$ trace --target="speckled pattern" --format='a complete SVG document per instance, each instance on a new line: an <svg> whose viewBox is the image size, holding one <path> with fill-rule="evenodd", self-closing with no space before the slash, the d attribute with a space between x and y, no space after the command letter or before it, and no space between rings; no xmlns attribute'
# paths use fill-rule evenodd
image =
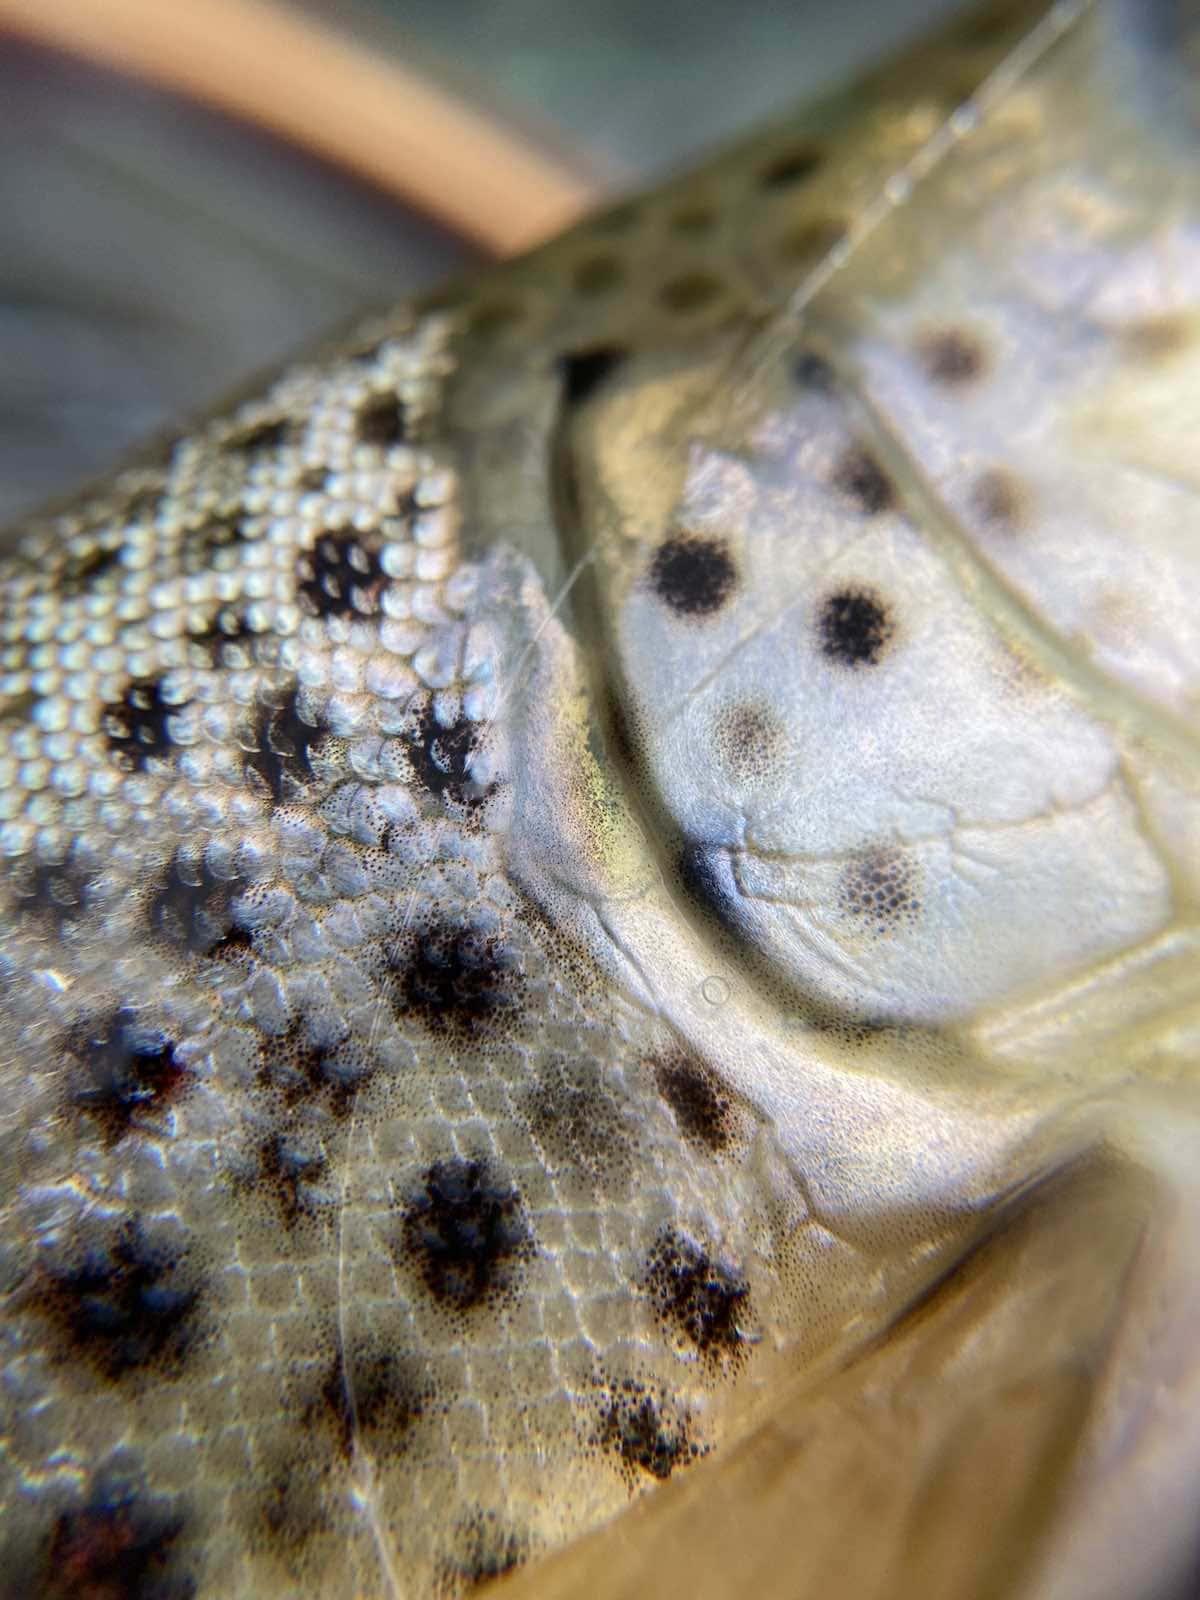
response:
<svg viewBox="0 0 1200 1600"><path fill-rule="evenodd" d="M1056 552L1046 461L1080 465L1111 415L1126 423L1081 524L1103 548L1132 473L1159 452L1151 546L1181 586L1196 569L1171 496L1179 437L1137 422L1181 393L1190 312L1162 261L1190 261L1195 180L1164 168L1158 193L1130 190L1126 150L1088 135L1113 69L1108 10L1078 5L1029 71L926 180L925 196L856 234L882 184L943 124L936 86L978 82L1029 22L949 41L856 100L755 142L660 198L596 220L529 260L358 329L226 413L25 530L3 570L1 1130L5 1565L40 1595L454 1595L595 1529L644 1491L705 1469L752 1426L782 1369L820 1376L848 1363L969 1250L1004 1202L1091 1138L1120 1142L1132 1124L1094 1111L1135 1082L1190 1082L1188 1036L1153 1020L1191 1003L1197 782L1190 617L1164 604L1157 629L1121 630ZM788 303L844 230L854 246L795 323ZM1001 501L1048 517L1046 544L1000 545ZM1060 403L1041 433L1022 434L1027 385ZM1026 348L1009 335L1056 296L1053 330ZM1082 391L1065 378L1067 355L1087 360ZM1001 212L1013 248L989 247Z"/></svg>

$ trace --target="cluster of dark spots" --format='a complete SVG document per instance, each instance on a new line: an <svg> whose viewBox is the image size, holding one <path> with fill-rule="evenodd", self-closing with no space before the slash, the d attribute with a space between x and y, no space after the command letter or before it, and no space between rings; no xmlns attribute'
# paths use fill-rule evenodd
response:
<svg viewBox="0 0 1200 1600"><path fill-rule="evenodd" d="M262 780L275 803L280 803L305 786L313 776L311 753L327 731L302 716L298 688L292 684L277 701L266 701L259 706L251 736L253 748L244 756L244 770Z"/></svg>
<svg viewBox="0 0 1200 1600"><path fill-rule="evenodd" d="M744 702L723 706L713 721L713 736L716 753L728 773L741 782L762 780L770 776L779 763L783 731L774 713L765 705Z"/></svg>
<svg viewBox="0 0 1200 1600"><path fill-rule="evenodd" d="M123 540L120 536L107 539L80 550L69 551L59 579L59 589L64 598L75 598L88 591L101 579L119 569L123 548Z"/></svg>
<svg viewBox="0 0 1200 1600"><path fill-rule="evenodd" d="M408 438L409 419L405 405L398 395L390 390L370 395L358 409L354 421L355 436L360 443L384 449L400 444Z"/></svg>
<svg viewBox="0 0 1200 1600"><path fill-rule="evenodd" d="M31 1589L41 1600L190 1600L196 1585L181 1563L179 1546L187 1521L179 1501L151 1494L135 1459L121 1451L93 1476L84 1500L57 1515L45 1549L40 1576Z"/></svg>
<svg viewBox="0 0 1200 1600"><path fill-rule="evenodd" d="M749 1286L743 1274L728 1264L715 1259L700 1244L668 1227L660 1232L650 1255L642 1283L664 1328L709 1365L716 1367L740 1363L746 1355L749 1339L744 1326L749 1307Z"/></svg>
<svg viewBox="0 0 1200 1600"><path fill-rule="evenodd" d="M1000 468L984 470L976 479L971 490L971 503L976 513L984 523L1002 532L1013 532L1022 525L1026 517L1028 494L1022 482L1013 474Z"/></svg>
<svg viewBox="0 0 1200 1600"><path fill-rule="evenodd" d="M799 387L822 393L832 392L836 381L834 371L826 359L814 351L806 350L798 354L792 364L792 376Z"/></svg>
<svg viewBox="0 0 1200 1600"><path fill-rule="evenodd" d="M223 440L223 448L227 451L241 455L252 460L276 453L286 445L295 441L297 431L293 423L287 418L273 418L245 425Z"/></svg>
<svg viewBox="0 0 1200 1600"><path fill-rule="evenodd" d="M538 1083L528 1094L523 1107L530 1131L551 1162L566 1164L593 1183L611 1184L629 1179L636 1134L622 1113L622 1106L613 1089L604 1084L599 1063L587 1057L550 1056L541 1066Z"/></svg>
<svg viewBox="0 0 1200 1600"><path fill-rule="evenodd" d="M796 147L773 157L760 169L758 181L762 187L771 190L787 188L805 181L814 175L823 162L823 153L817 146L809 144Z"/></svg>
<svg viewBox="0 0 1200 1600"><path fill-rule="evenodd" d="M695 270L669 279L659 288L658 299L665 309L673 313L685 315L694 313L713 303L721 296L723 289L720 279L711 273Z"/></svg>
<svg viewBox="0 0 1200 1600"><path fill-rule="evenodd" d="M219 609L204 628L189 632L188 639L203 654L204 664L216 668L224 665L247 666L253 661L253 643L259 636L235 607L226 606Z"/></svg>
<svg viewBox="0 0 1200 1600"><path fill-rule="evenodd" d="M886 606L877 594L867 588L841 588L822 602L817 614L817 633L822 653L831 661L852 668L877 665L895 632L895 625Z"/></svg>
<svg viewBox="0 0 1200 1600"><path fill-rule="evenodd" d="M832 480L834 487L851 501L862 514L872 516L881 514L894 506L896 498L894 485L874 457L862 446L854 446L846 451L835 466Z"/></svg>
<svg viewBox="0 0 1200 1600"><path fill-rule="evenodd" d="M234 925L232 901L246 886L238 876L218 877L203 856L192 856L181 851L172 858L157 889L150 900L148 916L151 929L176 949L195 955L214 955L233 946L244 948L245 936Z"/></svg>
<svg viewBox="0 0 1200 1600"><path fill-rule="evenodd" d="M306 1430L326 1424L332 1431L338 1453L349 1461L358 1442L364 1444L373 1456L396 1455L406 1447L413 1428L434 1401L434 1389L420 1363L402 1353L365 1343L349 1347L345 1355L337 1354L302 1413Z"/></svg>
<svg viewBox="0 0 1200 1600"><path fill-rule="evenodd" d="M440 922L413 934L396 948L389 961L396 984L396 1009L400 1015L419 1017L430 1030L469 1037L488 1032L518 1007L524 992L524 976L518 957L504 942L500 934L453 922Z"/></svg>
<svg viewBox="0 0 1200 1600"><path fill-rule="evenodd" d="M305 553L298 562L298 592L312 614L320 617L370 615L377 611L379 591L384 581L378 550L353 527L344 527L322 532L312 551Z"/></svg>
<svg viewBox="0 0 1200 1600"><path fill-rule="evenodd" d="M479 1510L457 1525L453 1537L452 1552L443 1565L439 1590L442 1595L453 1596L514 1571L528 1560L531 1552L529 1539L508 1525L492 1510Z"/></svg>
<svg viewBox="0 0 1200 1600"><path fill-rule="evenodd" d="M917 351L930 381L950 387L965 386L982 377L988 366L987 351L979 338L967 329L948 328L925 333L918 341Z"/></svg>
<svg viewBox="0 0 1200 1600"><path fill-rule="evenodd" d="M106 1017L82 1028L68 1041L68 1050L80 1067L71 1094L72 1103L92 1116L107 1140L113 1143L135 1127L144 1112L157 1112L177 1098L186 1086L187 1073L176 1055L174 1043L160 1030L148 1027L131 1007L120 1006Z"/></svg>
<svg viewBox="0 0 1200 1600"><path fill-rule="evenodd" d="M576 293L589 298L597 297L613 292L621 283L625 275L619 257L610 253L598 253L585 258L576 265L573 276L573 286Z"/></svg>
<svg viewBox="0 0 1200 1600"><path fill-rule="evenodd" d="M781 260L800 267L819 265L847 236L847 224L843 219L836 217L818 217L805 220L782 233L776 247Z"/></svg>
<svg viewBox="0 0 1200 1600"><path fill-rule="evenodd" d="M64 1358L88 1363L102 1376L114 1382L150 1369L175 1376L199 1340L198 1318L203 1284L192 1253L173 1231L151 1232L137 1217L82 1225L74 1238L58 1240L44 1252L30 1289L32 1306L58 1328L64 1339Z"/></svg>
<svg viewBox="0 0 1200 1600"><path fill-rule="evenodd" d="M588 400L628 357L627 348L617 345L599 345L568 354L559 363L563 381L563 401L568 408L578 407Z"/></svg>
<svg viewBox="0 0 1200 1600"><path fill-rule="evenodd" d="M107 741L118 765L127 771L144 770L149 759L165 757L174 749L169 726L170 720L184 708L163 698L162 677L132 680L123 692L121 699L104 707L103 724Z"/></svg>
<svg viewBox="0 0 1200 1600"><path fill-rule="evenodd" d="M323 466L311 466L304 469L297 481L298 487L307 492L319 492L327 489L332 474L331 469Z"/></svg>
<svg viewBox="0 0 1200 1600"><path fill-rule="evenodd" d="M414 1261L419 1275L433 1299L448 1310L461 1313L508 1298L515 1292L519 1269L534 1250L533 1237L523 1211L520 1195L505 1174L484 1159L470 1160L456 1157L434 1164L423 1174L420 1186L407 1198L400 1235L404 1252Z"/></svg>
<svg viewBox="0 0 1200 1600"><path fill-rule="evenodd" d="M408 745L408 756L415 778L430 794L470 806L480 805L486 797L486 790L470 778L470 762L478 741L479 729L477 724L462 715L451 726L442 726L430 703L423 711Z"/></svg>
<svg viewBox="0 0 1200 1600"><path fill-rule="evenodd" d="M891 933L903 920L912 921L920 910L917 868L910 855L897 847L886 847L867 851L847 865L840 876L838 894L840 907L845 914L864 923L876 934Z"/></svg>
<svg viewBox="0 0 1200 1600"><path fill-rule="evenodd" d="M266 1038L260 1046L258 1080L263 1089L277 1094L287 1111L319 1099L337 1121L348 1116L353 1106L357 1089L373 1074L374 1064L370 1057L359 1058L347 1052L343 1043L315 1044L307 1037L303 1023L297 1021L284 1033Z"/></svg>
<svg viewBox="0 0 1200 1600"><path fill-rule="evenodd" d="M690 1142L715 1153L727 1148L735 1137L737 1117L731 1092L715 1072L696 1057L680 1049L657 1058L652 1063L659 1092L675 1114L681 1132Z"/></svg>
<svg viewBox="0 0 1200 1600"><path fill-rule="evenodd" d="M93 895L93 874L79 862L69 857L59 862L26 862L19 865L14 876L15 910L23 917L42 920L61 934L68 924L75 922L88 911Z"/></svg>
<svg viewBox="0 0 1200 1600"><path fill-rule="evenodd" d="M739 575L726 543L719 539L680 533L664 541L656 550L649 566L649 581L656 595L678 615L690 617L707 617L721 609L734 592Z"/></svg>
<svg viewBox="0 0 1200 1600"><path fill-rule="evenodd" d="M271 1194L276 1201L284 1224L290 1229L317 1219L328 1210L328 1203L317 1186L328 1178L329 1164L323 1148L309 1135L302 1135L290 1129L268 1133L259 1149L259 1164L255 1187Z"/></svg>
<svg viewBox="0 0 1200 1600"><path fill-rule="evenodd" d="M181 564L187 574L203 573L211 567L219 552L240 543L251 542L245 523L235 515L210 517L199 526L186 531L183 536L180 551Z"/></svg>
<svg viewBox="0 0 1200 1600"><path fill-rule="evenodd" d="M659 1388L632 1378L600 1383L599 1423L593 1443L619 1459L629 1486L633 1488L642 1474L661 1480L669 1479L673 1471L707 1452L690 1438L691 1418L685 1409Z"/></svg>

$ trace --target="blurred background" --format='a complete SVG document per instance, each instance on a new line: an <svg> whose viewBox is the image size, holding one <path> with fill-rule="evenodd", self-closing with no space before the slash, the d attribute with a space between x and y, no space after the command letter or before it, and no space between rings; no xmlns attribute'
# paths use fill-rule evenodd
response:
<svg viewBox="0 0 1200 1600"><path fill-rule="evenodd" d="M279 47L254 44L262 0L224 0L209 17L209 1L95 0L40 0L56 10L51 43L29 0L0 1L0 525L99 471L140 439L187 417L360 308L399 298L467 265L533 240L546 224L695 162L708 149L869 66L938 20L968 9L961 0L610 0L354 0L268 1ZM444 207L410 195L442 126L406 97L416 82L481 117L474 169L430 183ZM556 203L502 237L472 237L472 187L506 199L506 137L529 156L525 202L543 178ZM223 88L242 70L276 111L222 112ZM138 58L115 71L109 46L128 19ZM366 124L359 70L395 117ZM320 73L319 102L300 64ZM167 87L184 73L188 92Z"/></svg>

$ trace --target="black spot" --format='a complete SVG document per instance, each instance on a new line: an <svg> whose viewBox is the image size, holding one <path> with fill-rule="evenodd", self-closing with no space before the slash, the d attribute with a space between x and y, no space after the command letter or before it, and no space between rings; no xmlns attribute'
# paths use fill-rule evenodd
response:
<svg viewBox="0 0 1200 1600"><path fill-rule="evenodd" d="M576 292L587 297L597 297L611 292L618 287L624 276L619 258L611 253L589 257L580 262L575 269L573 281Z"/></svg>
<svg viewBox="0 0 1200 1600"><path fill-rule="evenodd" d="M738 893L728 857L721 847L697 841L685 841L677 859L677 867L682 887L695 902L729 932L736 934L741 933L743 921Z"/></svg>
<svg viewBox="0 0 1200 1600"><path fill-rule="evenodd" d="M60 591L64 597L74 598L86 592L101 578L116 571L120 567L123 545L121 539L107 544L98 544L80 551L68 553L59 582Z"/></svg>
<svg viewBox="0 0 1200 1600"><path fill-rule="evenodd" d="M298 566L298 591L311 613L319 617L371 615L378 610L378 594L384 580L378 552L356 529L345 527L322 533L313 550L301 556Z"/></svg>
<svg viewBox="0 0 1200 1600"><path fill-rule="evenodd" d="M522 1212L520 1197L504 1176L484 1161L453 1158L431 1166L423 1176L421 1189L409 1198L402 1226L403 1245L415 1261L423 1283L437 1302L456 1312L465 1312L513 1294L520 1264L532 1253L533 1239Z"/></svg>
<svg viewBox="0 0 1200 1600"><path fill-rule="evenodd" d="M627 357L628 353L623 347L615 345L602 345L570 354L561 359L560 367L563 377L563 396L567 407L576 407L586 402Z"/></svg>
<svg viewBox="0 0 1200 1600"><path fill-rule="evenodd" d="M917 868L911 857L900 848L886 847L864 852L844 869L839 882L839 904L845 914L861 921L872 931L881 935L891 932L903 921L913 921L920 909Z"/></svg>
<svg viewBox="0 0 1200 1600"><path fill-rule="evenodd" d="M895 487L872 455L861 447L854 447L843 456L834 471L833 482L836 488L855 503L864 515L879 515L895 504Z"/></svg>
<svg viewBox="0 0 1200 1600"><path fill-rule="evenodd" d="M743 1326L748 1312L749 1285L739 1271L714 1259L692 1240L668 1228L659 1233L647 1264L643 1285L650 1296L661 1324L712 1367L743 1361L749 1343Z"/></svg>
<svg viewBox="0 0 1200 1600"><path fill-rule="evenodd" d="M313 750L326 731L301 716L298 689L292 685L277 703L264 703L259 707L253 732L254 749L244 757L244 769L262 780L274 801L279 803L303 789L313 776L311 758Z"/></svg>
<svg viewBox="0 0 1200 1600"><path fill-rule="evenodd" d="M273 453L294 440L295 430L291 422L285 418L264 420L244 427L225 440L223 448L251 459Z"/></svg>
<svg viewBox="0 0 1200 1600"><path fill-rule="evenodd" d="M170 703L163 698L161 677L131 681L119 701L104 706L103 722L107 741L119 765L126 771L143 770L150 759L166 757L174 749L169 730L169 720L183 709L183 705Z"/></svg>
<svg viewBox="0 0 1200 1600"><path fill-rule="evenodd" d="M831 660L852 668L876 665L894 633L894 625L885 606L877 596L864 589L843 589L829 596L822 604L817 617L817 627L822 653Z"/></svg>
<svg viewBox="0 0 1200 1600"><path fill-rule="evenodd" d="M14 881L16 911L25 918L43 920L59 934L87 913L92 897L92 875L78 862L68 858L60 862L23 863L18 869Z"/></svg>
<svg viewBox="0 0 1200 1600"><path fill-rule="evenodd" d="M215 876L204 857L193 857L179 852L172 860L149 906L149 920L152 930L175 948L193 954L209 954L221 947L234 930L231 902L246 886L238 876L227 878Z"/></svg>
<svg viewBox="0 0 1200 1600"><path fill-rule="evenodd" d="M795 359L792 369L794 379L800 387L823 393L831 392L835 385L835 377L832 367L824 358L812 351L803 351Z"/></svg>
<svg viewBox="0 0 1200 1600"><path fill-rule="evenodd" d="M174 1044L160 1030L148 1028L133 1009L122 1005L106 1018L81 1031L67 1046L82 1070L71 1096L72 1102L92 1116L110 1142L116 1141L136 1125L144 1111L158 1111L179 1094L186 1082L186 1071L176 1057Z"/></svg>
<svg viewBox="0 0 1200 1600"><path fill-rule="evenodd" d="M931 381L951 387L963 386L974 381L983 375L987 366L987 354L981 342L968 331L951 328L926 334L919 343L919 354Z"/></svg>
<svg viewBox="0 0 1200 1600"><path fill-rule="evenodd" d="M485 1032L518 1005L525 986L519 960L498 934L446 921L415 934L392 956L392 970L398 983L397 1010L403 1015L417 1016L432 1030L467 1036Z"/></svg>
<svg viewBox="0 0 1200 1600"><path fill-rule="evenodd" d="M721 609L733 593L737 580L737 571L726 544L720 540L690 535L677 535L665 541L656 551L649 569L649 581L660 599L678 614L693 617L709 616Z"/></svg>
<svg viewBox="0 0 1200 1600"><path fill-rule="evenodd" d="M774 157L760 170L759 181L762 187L773 190L788 187L802 182L813 176L822 164L823 154L817 146L803 145Z"/></svg>
<svg viewBox="0 0 1200 1600"><path fill-rule="evenodd" d="M117 1381L151 1368L175 1377L198 1342L197 1316L201 1297L201 1282L191 1253L174 1235L161 1230L152 1234L137 1218L84 1224L75 1239L57 1238L45 1253L31 1294L34 1307L58 1328L65 1340L67 1359L85 1361L106 1379Z"/></svg>
<svg viewBox="0 0 1200 1600"><path fill-rule="evenodd" d="M307 492L316 492L324 490L328 485L332 473L329 468L319 466L306 468L301 474L298 480L298 487Z"/></svg>
<svg viewBox="0 0 1200 1600"><path fill-rule="evenodd" d="M718 299L723 291L721 281L709 272L694 271L674 277L662 285L659 291L659 300L666 309L674 313L688 314L703 308Z"/></svg>
<svg viewBox="0 0 1200 1600"><path fill-rule="evenodd" d="M659 1091L673 1110L682 1133L690 1141L715 1153L728 1147L736 1132L736 1116L732 1095L720 1078L705 1064L681 1049L652 1062Z"/></svg>
<svg viewBox="0 0 1200 1600"><path fill-rule="evenodd" d="M374 1457L393 1456L404 1450L413 1427L428 1408L435 1393L421 1364L396 1352L364 1344L349 1348L344 1363L340 1356L333 1361L317 1393L303 1411L306 1428L328 1421L334 1433L338 1452L349 1461L357 1440L363 1443Z"/></svg>
<svg viewBox="0 0 1200 1600"><path fill-rule="evenodd" d="M40 1576L30 1590L40 1600L190 1600L197 1586L182 1566L178 1547L187 1522L179 1501L150 1494L143 1474L130 1454L121 1450L94 1474L83 1502L58 1514L51 1532Z"/></svg>
<svg viewBox="0 0 1200 1600"><path fill-rule="evenodd" d="M454 1552L443 1568L443 1590L456 1594L512 1572L529 1559L530 1541L502 1521L495 1511L478 1511L458 1525L454 1537Z"/></svg>
<svg viewBox="0 0 1200 1600"><path fill-rule="evenodd" d="M355 432L359 442L382 448L388 448L402 443L408 436L408 419L405 405L397 394L385 392L370 396L359 409L355 418Z"/></svg>
<svg viewBox="0 0 1200 1600"><path fill-rule="evenodd" d="M408 747L408 755L415 777L429 793L437 797L447 796L459 804L478 805L487 796L484 787L473 782L469 773L470 759L476 747L479 730L477 724L462 716L448 728L439 723L430 704L423 711L413 738Z"/></svg>
<svg viewBox="0 0 1200 1600"><path fill-rule="evenodd" d="M667 1480L676 1468L687 1464L706 1452L690 1439L690 1418L684 1409L671 1401L663 1391L632 1378L602 1384L599 1425L594 1443L621 1460L628 1483L633 1487L642 1473L660 1480Z"/></svg>

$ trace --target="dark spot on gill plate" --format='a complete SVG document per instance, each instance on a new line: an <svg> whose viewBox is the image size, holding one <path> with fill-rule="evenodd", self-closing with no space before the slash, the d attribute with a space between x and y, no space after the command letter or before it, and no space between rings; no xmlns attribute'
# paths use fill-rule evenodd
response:
<svg viewBox="0 0 1200 1600"><path fill-rule="evenodd" d="M737 585L737 570L726 543L719 539L690 534L678 534L664 541L655 552L649 567L649 581L655 593L677 615L690 618L706 618L718 612L731 597Z"/></svg>
<svg viewBox="0 0 1200 1600"><path fill-rule="evenodd" d="M823 601L817 614L817 631L822 653L826 658L842 666L853 668L877 665L895 633L895 625L885 603L879 595L868 588L855 586L839 589Z"/></svg>

